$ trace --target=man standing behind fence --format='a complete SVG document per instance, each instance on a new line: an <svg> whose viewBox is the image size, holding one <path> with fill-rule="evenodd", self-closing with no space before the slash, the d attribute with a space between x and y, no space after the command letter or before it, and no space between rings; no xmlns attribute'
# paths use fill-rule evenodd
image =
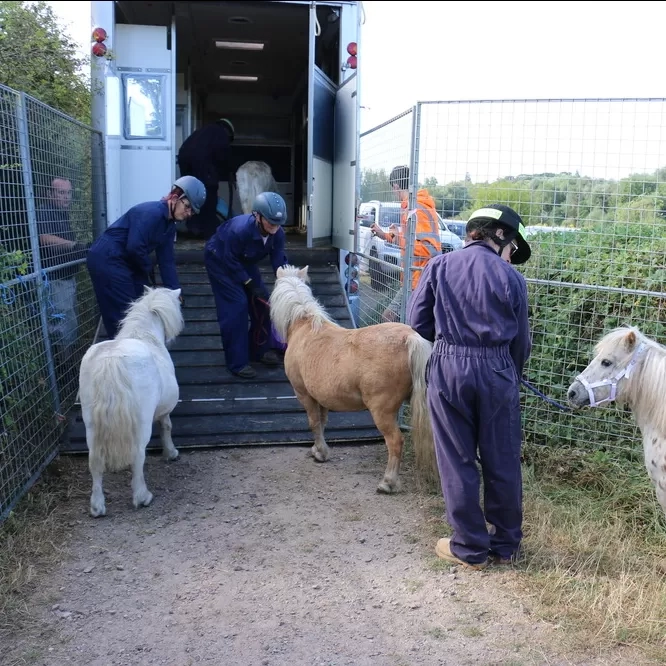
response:
<svg viewBox="0 0 666 666"><path fill-rule="evenodd" d="M46 276L48 280L49 315L48 328L55 350L67 358L73 352L77 338L78 325L77 314L77 292L76 275L81 264L69 264L74 261L84 259L88 246L78 242L72 229L69 211L72 199L72 184L67 178L55 177L51 182L44 205L36 208L37 227L39 236L42 269L46 269ZM53 270L48 269L64 264L64 267Z"/></svg>
<svg viewBox="0 0 666 666"><path fill-rule="evenodd" d="M425 188L418 190L416 198L416 219L412 266L421 267L412 273L411 289L415 290L423 271L429 260L441 253L441 241L439 231L438 217L434 200ZM407 266L405 262L406 246L406 236L408 229L409 166L395 166L391 172L388 182L401 201L401 215L400 226L391 225L388 233L375 223L371 228L373 234L388 242L399 245L406 271ZM383 320L391 322L399 321L404 288L399 290L383 314ZM404 274L402 281L404 286Z"/></svg>

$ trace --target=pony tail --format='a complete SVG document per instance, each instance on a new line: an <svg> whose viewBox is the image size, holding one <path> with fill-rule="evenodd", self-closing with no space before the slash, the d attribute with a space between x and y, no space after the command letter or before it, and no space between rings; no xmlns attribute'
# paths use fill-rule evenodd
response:
<svg viewBox="0 0 666 666"><path fill-rule="evenodd" d="M439 473L437 465L431 421L427 401L427 390L425 378L426 372L426 367L432 351L432 344L414 331L407 339L408 361L413 385L410 402L412 428L411 433L411 440L415 455L416 476L426 485L439 484Z"/></svg>
<svg viewBox="0 0 666 666"><path fill-rule="evenodd" d="M86 423L87 428L93 433L92 441L88 442L90 458L99 460L107 471L118 471L131 465L134 459L135 451L140 433L139 406L135 401L132 391L132 385L122 358L116 357L101 358L96 365L90 365L94 374L91 379L92 387L92 395L97 396L91 407L91 423Z"/></svg>

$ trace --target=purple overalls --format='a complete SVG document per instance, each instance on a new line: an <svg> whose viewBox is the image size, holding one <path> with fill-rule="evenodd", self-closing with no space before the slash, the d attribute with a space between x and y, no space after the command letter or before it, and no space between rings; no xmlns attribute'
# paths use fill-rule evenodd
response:
<svg viewBox="0 0 666 666"><path fill-rule="evenodd" d="M434 349L427 368L428 398L435 440L436 454L448 521L452 528L451 550L456 557L472 564L484 562L490 554L507 559L516 553L522 538L522 482L520 458L522 436L519 390L523 369L531 350L526 283L522 275L483 241L473 241L460 250L436 257L428 263L407 307L407 322L422 336L434 342ZM484 483L484 511L479 504L480 478L477 465L477 454L481 465ZM495 527L494 535L489 534L485 521Z"/></svg>

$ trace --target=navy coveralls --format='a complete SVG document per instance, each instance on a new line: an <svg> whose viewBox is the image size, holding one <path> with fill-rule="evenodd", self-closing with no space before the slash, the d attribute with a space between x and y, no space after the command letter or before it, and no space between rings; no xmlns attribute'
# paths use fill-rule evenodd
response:
<svg viewBox="0 0 666 666"><path fill-rule="evenodd" d="M483 563L491 554L506 559L517 553L522 537L522 484L520 454L522 434L519 395L519 381L531 350L526 283L522 275L483 241L473 241L458 251L438 256L429 262L407 307L407 322L422 336L434 342L433 352L427 368L428 398L435 439L436 454L448 521L454 532L449 546L455 556L471 564ZM476 463L478 451L484 482L484 514L479 503L480 480ZM485 520L496 528L494 534L489 535Z"/></svg>
<svg viewBox="0 0 666 666"><path fill-rule="evenodd" d="M156 201L138 204L130 209L104 231L91 247L87 255L87 265L106 331L110 338L116 337L119 324L131 303L142 295L144 286L150 283L149 274L152 268L152 251L156 253L163 285L171 289L179 289L180 285L176 271L174 249L176 229L174 221L169 219L169 208L166 202Z"/></svg>
<svg viewBox="0 0 666 666"><path fill-rule="evenodd" d="M242 284L251 278L255 286L264 291L268 300L268 295L257 265L264 257L269 256L274 271L288 262L285 252L285 234L282 228L265 239L260 234L253 214L237 216L221 224L205 246L204 259L215 300L218 319L227 368L232 372L238 372L252 360L259 360L269 349L277 346L271 332L269 308L253 297L251 305ZM250 327L248 335L248 314L250 318Z"/></svg>
<svg viewBox="0 0 666 666"><path fill-rule="evenodd" d="M204 126L191 134L183 143L179 151L178 160L181 176L191 175L197 178L206 186L206 199L198 214L189 219L187 225L191 230L204 234L207 239L213 234L218 222L216 214L219 181L229 179L231 170L231 150L228 133L224 126L215 123ZM229 209L232 201L228 201Z"/></svg>

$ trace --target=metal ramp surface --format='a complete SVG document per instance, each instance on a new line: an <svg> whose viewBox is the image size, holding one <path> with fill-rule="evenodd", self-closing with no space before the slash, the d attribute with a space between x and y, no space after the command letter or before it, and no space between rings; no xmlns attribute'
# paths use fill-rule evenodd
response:
<svg viewBox="0 0 666 666"><path fill-rule="evenodd" d="M185 329L170 349L180 387L180 401L171 416L173 426L172 437L177 448L224 447L251 445L309 444L313 441L305 411L296 398L282 366L273 369L256 362L257 377L252 380L237 379L226 370L213 297L202 261L202 247L193 247L177 251L178 269L185 299ZM342 326L352 328L353 324L333 260L335 256L331 250L308 250L292 242L287 248L290 263L301 266L308 265L313 293ZM382 439L368 411L358 412L330 412L326 432L327 441L331 443L366 443ZM87 453L84 426L78 409L70 418L70 423L61 445L61 453ZM274 283L272 270L267 265L260 268L269 291ZM155 423L149 449L160 449L159 430ZM107 339L103 331L98 340Z"/></svg>

